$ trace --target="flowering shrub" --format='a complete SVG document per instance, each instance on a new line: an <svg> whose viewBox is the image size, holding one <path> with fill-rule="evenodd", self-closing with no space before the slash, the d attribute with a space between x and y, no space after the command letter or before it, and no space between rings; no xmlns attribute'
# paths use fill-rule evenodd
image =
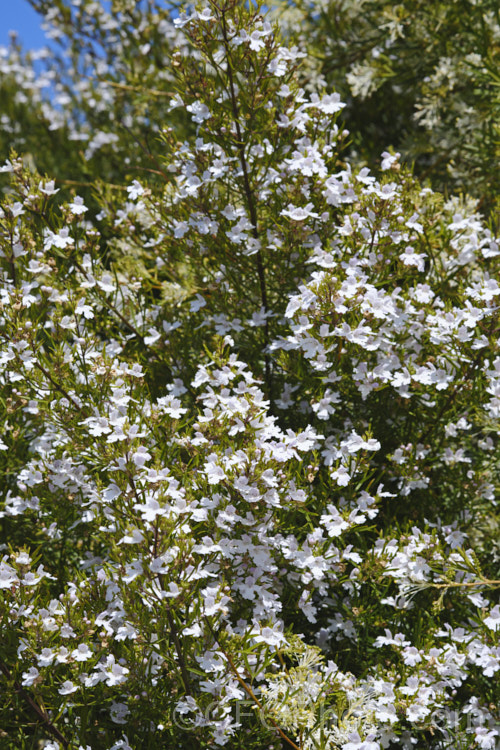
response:
<svg viewBox="0 0 500 750"><path fill-rule="evenodd" d="M8 183L0 207L2 403L5 407L1 451L0 674L5 695L0 724L2 747L90 750L224 747L368 750L384 748L496 748L500 734L496 682L500 663L497 487L500 396L498 242L470 200L446 197L417 181L388 150L371 171L347 159L340 95L301 88L301 48L284 46L277 29L261 11L226 0L161 18L169 67L153 89L163 97L154 122L144 115L137 126L157 133L152 180L133 173L132 160L106 172L121 184L97 183L93 194L37 172L32 163L12 152L0 170ZM73 124L98 138L90 117ZM107 142L122 155L128 143L117 136ZM78 15L97 4L72 3ZM91 170L95 152L80 157ZM124 1L113 14L133 13ZM106 75L122 73L110 60Z"/></svg>

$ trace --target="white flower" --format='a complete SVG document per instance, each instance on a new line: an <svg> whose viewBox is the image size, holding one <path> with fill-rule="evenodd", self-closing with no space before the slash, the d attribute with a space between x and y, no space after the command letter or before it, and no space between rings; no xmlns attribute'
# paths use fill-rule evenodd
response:
<svg viewBox="0 0 500 750"><path fill-rule="evenodd" d="M40 191L46 195L50 196L54 195L60 191L55 188L55 180L51 180L44 184L40 181L39 186Z"/></svg>
<svg viewBox="0 0 500 750"><path fill-rule="evenodd" d="M297 207L290 204L287 209L283 209L280 214L288 217L295 221L302 221L311 217L316 218L320 215L312 211L313 205L312 203L308 203L305 207Z"/></svg>
<svg viewBox="0 0 500 750"><path fill-rule="evenodd" d="M341 446L347 450L351 454L361 450L378 451L381 447L380 442L372 438L368 440L365 440L353 431L347 439L342 441Z"/></svg>
<svg viewBox="0 0 500 750"><path fill-rule="evenodd" d="M77 648L73 650L71 654L72 658L78 662L85 661L91 658L93 654L87 644L80 644Z"/></svg>
<svg viewBox="0 0 500 750"><path fill-rule="evenodd" d="M110 654L104 664L102 663L95 668L101 670L106 683L108 686L112 686L120 684L126 681L127 679L126 675L129 673L129 669L116 662L114 656Z"/></svg>
<svg viewBox="0 0 500 750"><path fill-rule="evenodd" d="M329 537L335 537L340 535L345 529L349 528L349 524L344 520L335 506L328 504L328 513L321 516L320 523L327 529Z"/></svg>
<svg viewBox="0 0 500 750"><path fill-rule="evenodd" d="M286 640L281 629L281 625L277 623L272 628L267 626L266 626L259 630L251 632L251 634L255 642L259 643L263 642L271 646L278 646L286 644Z"/></svg>
<svg viewBox="0 0 500 750"><path fill-rule="evenodd" d="M377 87L376 76L376 70L367 63L355 63L351 68L350 72L347 73L346 77L347 81L351 88L353 96L360 96L361 98L365 98L371 94Z"/></svg>
<svg viewBox="0 0 500 750"><path fill-rule="evenodd" d="M149 460L151 460L152 456L147 450L144 446L139 446L136 451L136 452L132 454L132 458L133 462L138 468L142 468Z"/></svg>
<svg viewBox="0 0 500 750"><path fill-rule="evenodd" d="M33 685L35 681L39 676L39 672L37 668L32 667L27 671L22 673L22 680L21 684L25 687L29 687Z"/></svg>
<svg viewBox="0 0 500 750"><path fill-rule="evenodd" d="M431 709L427 706L423 705L419 703L416 703L409 705L406 711L406 716L410 722L418 722L423 720L427 716L431 713Z"/></svg>
<svg viewBox="0 0 500 750"><path fill-rule="evenodd" d="M188 16L185 12L181 12L178 17L174 18L173 22L175 27L181 28L186 25L192 20L192 16Z"/></svg>
<svg viewBox="0 0 500 750"><path fill-rule="evenodd" d="M197 12L197 16L200 20L204 21L208 21L213 19L214 17L210 8L203 8L202 10Z"/></svg>
<svg viewBox="0 0 500 750"><path fill-rule="evenodd" d="M417 253L413 247L409 245L405 250L399 257L404 264L408 266L416 266L419 271L424 271L425 267L425 260L428 256L424 253Z"/></svg>
<svg viewBox="0 0 500 750"><path fill-rule="evenodd" d="M330 473L331 478L335 480L338 486L348 486L351 476L345 467L341 465L335 470Z"/></svg>
<svg viewBox="0 0 500 750"><path fill-rule="evenodd" d="M75 309L75 314L79 315L83 315L87 320L94 319L94 312L92 308L85 302L85 298L84 298L79 301Z"/></svg>
<svg viewBox="0 0 500 750"><path fill-rule="evenodd" d="M37 659L38 666L45 667L50 665L54 659L55 653L49 648L43 648Z"/></svg>
<svg viewBox="0 0 500 750"><path fill-rule="evenodd" d="M76 215L81 215L88 211L88 208L84 204L83 200L80 196L76 196L73 202L69 204L70 211Z"/></svg>
<svg viewBox="0 0 500 750"><path fill-rule="evenodd" d="M144 537L142 531L136 528L132 528L118 543L131 544L139 544L144 541Z"/></svg>
<svg viewBox="0 0 500 750"><path fill-rule="evenodd" d="M492 630L497 631L500 627L500 605L496 605L490 612L487 618L483 619L486 626Z"/></svg>
<svg viewBox="0 0 500 750"><path fill-rule="evenodd" d="M127 187L127 192L129 196L130 200L136 200L140 196L144 194L144 189L140 183L136 180L133 180L132 184Z"/></svg>
<svg viewBox="0 0 500 750"><path fill-rule="evenodd" d="M482 750L495 750L497 747L497 739L499 732L497 728L489 729L483 726L474 727L475 739L478 746Z"/></svg>
<svg viewBox="0 0 500 750"><path fill-rule="evenodd" d="M382 723L385 724L388 722L392 724L398 721L398 718L395 707L391 702L386 705L382 704L376 709L375 714L376 718Z"/></svg>
<svg viewBox="0 0 500 750"><path fill-rule="evenodd" d="M319 101L315 100L315 96L313 94L312 101L313 105L318 108L326 114L333 114L341 110L346 106L340 99L340 95L338 93L334 93L329 95L324 95Z"/></svg>
<svg viewBox="0 0 500 750"><path fill-rule="evenodd" d="M404 663L410 666L414 666L418 663L422 661L422 657L419 652L416 648L412 646L405 649L403 653L403 657Z"/></svg>
<svg viewBox="0 0 500 750"><path fill-rule="evenodd" d="M196 294L196 295L195 299L191 301L190 306L190 311L192 312L196 312L200 310L202 308L206 306L206 302L204 298L199 294Z"/></svg>
<svg viewBox="0 0 500 750"><path fill-rule="evenodd" d="M10 209L13 217L16 217L21 215L25 213L25 211L23 207L23 204L19 202L15 202L11 207Z"/></svg>
<svg viewBox="0 0 500 750"><path fill-rule="evenodd" d="M173 395L158 398L157 402L158 406L163 413L165 413L174 419L180 419L187 411L187 409L182 407L182 403L179 399L174 397Z"/></svg>
<svg viewBox="0 0 500 750"><path fill-rule="evenodd" d="M211 116L210 110L208 108L205 104L199 101L196 101L192 104L187 106L186 110L192 114L192 121L196 123L201 124L206 120L208 120Z"/></svg>
<svg viewBox="0 0 500 750"><path fill-rule="evenodd" d="M161 506L156 498L149 493L146 494L146 503L134 503L133 509L141 511L143 521L153 522L157 516L167 515L167 510Z"/></svg>
<svg viewBox="0 0 500 750"><path fill-rule="evenodd" d="M69 229L66 227L61 229L59 233L55 233L50 230L46 230L46 236L44 242L44 251L50 250L53 246L59 249L63 249L75 243L74 242L73 238L69 236Z"/></svg>
<svg viewBox="0 0 500 750"><path fill-rule="evenodd" d="M108 273L104 273L101 278L97 280L98 286L105 292L114 292L116 289L112 276Z"/></svg>
<svg viewBox="0 0 500 750"><path fill-rule="evenodd" d="M126 704L119 702L113 702L110 709L110 716L112 721L117 724L126 724L128 715L130 712Z"/></svg>
<svg viewBox="0 0 500 750"><path fill-rule="evenodd" d="M13 172L14 170L14 165L9 161L11 160L7 160L4 165L3 164L0 168L0 173L4 173Z"/></svg>
<svg viewBox="0 0 500 750"><path fill-rule="evenodd" d="M381 169L385 171L391 169L393 165L397 163L399 158L401 155L398 151L393 155L386 151L383 151L382 156Z"/></svg>
<svg viewBox="0 0 500 750"><path fill-rule="evenodd" d="M184 102L182 98L179 94L175 94L173 98L170 100L169 104L169 108L170 110L174 109L178 107L182 107L184 106ZM174 22L175 24L175 19Z"/></svg>
<svg viewBox="0 0 500 750"><path fill-rule="evenodd" d="M31 558L27 552L20 552L15 559L15 562L20 565L29 565L31 562Z"/></svg>
<svg viewBox="0 0 500 750"><path fill-rule="evenodd" d="M16 572L11 566L6 563L3 560L0 564L0 588L10 588L14 584L19 582Z"/></svg>
<svg viewBox="0 0 500 750"><path fill-rule="evenodd" d="M66 680L61 686L58 691L60 695L69 695L73 693L78 690L78 687L74 685L72 681L68 680Z"/></svg>
<svg viewBox="0 0 500 750"><path fill-rule="evenodd" d="M216 454L210 454L207 461L205 462L204 469L209 484L214 485L219 483L227 477L223 469L217 464L215 462L217 458Z"/></svg>
<svg viewBox="0 0 500 750"><path fill-rule="evenodd" d="M350 734L348 738L349 742L342 745L342 750L380 750L380 746L378 742L373 741L373 735L371 735L363 741L357 731Z"/></svg>

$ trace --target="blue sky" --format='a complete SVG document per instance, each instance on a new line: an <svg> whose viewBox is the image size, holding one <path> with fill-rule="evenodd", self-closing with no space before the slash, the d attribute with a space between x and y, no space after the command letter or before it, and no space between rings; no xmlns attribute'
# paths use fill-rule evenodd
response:
<svg viewBox="0 0 500 750"><path fill-rule="evenodd" d="M34 11L26 0L0 0L0 45L7 45L9 42L9 30L17 30L20 41L25 49L39 48L43 46L46 42L44 34L40 27L40 21L41 17Z"/></svg>
<svg viewBox="0 0 500 750"><path fill-rule="evenodd" d="M0 0L0 46L9 44L9 31L14 30L18 32L18 36L22 44L25 49L37 49L44 46L47 42L44 33L40 27L41 17L32 8L27 0ZM109 4L104 0L101 1L105 7ZM168 0L164 0L164 5L168 7Z"/></svg>

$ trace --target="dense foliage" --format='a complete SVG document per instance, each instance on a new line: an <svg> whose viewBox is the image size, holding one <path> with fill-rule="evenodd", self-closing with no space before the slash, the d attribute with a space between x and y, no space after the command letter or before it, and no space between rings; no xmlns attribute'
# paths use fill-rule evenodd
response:
<svg viewBox="0 0 500 750"><path fill-rule="evenodd" d="M93 750L196 748L337 750L497 748L500 737L497 682L500 660L498 509L500 392L497 176L490 160L497 147L498 10L489 2L388 3L380 1L284 4L263 9L225 0L181 11L155 2L31 1L45 15L55 47L27 55L15 43L0 52L2 69L0 135L1 390L0 631L0 747ZM462 130L456 115L466 108L471 126ZM456 82L467 68L474 83L456 87Z"/></svg>
<svg viewBox="0 0 500 750"><path fill-rule="evenodd" d="M498 122L500 113L499 65L500 61L500 7L495 0L461 0L429 2L425 0L405 0L396 3L389 0L298 0L294 3L276 3L282 26L299 30L302 46L309 51L307 80L335 87L349 105L348 116L357 157L371 164L390 143L401 152L406 162L413 164L418 174L431 179L434 185L449 194L457 191L469 193L479 200L483 211L498 210L498 173L492 166L499 159L500 137Z"/></svg>

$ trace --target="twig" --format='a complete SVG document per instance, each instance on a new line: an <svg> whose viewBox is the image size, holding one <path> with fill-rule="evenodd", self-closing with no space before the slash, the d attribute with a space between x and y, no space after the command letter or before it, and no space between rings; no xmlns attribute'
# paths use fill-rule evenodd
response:
<svg viewBox="0 0 500 750"><path fill-rule="evenodd" d="M225 652L219 645L219 648L222 652L227 660L234 674L238 681L260 710L264 713L264 707L255 694L252 689L239 674L237 669L230 655ZM283 731L272 717L268 715L268 718L280 735L294 750L301 750L301 748L292 741Z"/></svg>
<svg viewBox="0 0 500 750"><path fill-rule="evenodd" d="M77 411L82 412L82 408L71 396L51 375L40 363L35 361L34 366L38 368L60 394L64 397L74 406Z"/></svg>
<svg viewBox="0 0 500 750"><path fill-rule="evenodd" d="M163 96L170 97L173 95L168 92L155 89L147 89L137 86L125 84L114 82L107 80L106 84L116 88L121 89L128 91L133 91L150 94L156 96Z"/></svg>
<svg viewBox="0 0 500 750"><path fill-rule="evenodd" d="M13 283L16 288L18 287L18 282L15 261L15 257L13 245L14 245L14 238L12 232L10 232L11 255L9 259L9 262L11 269Z"/></svg>
<svg viewBox="0 0 500 750"><path fill-rule="evenodd" d="M263 714L265 713L264 708L262 704L255 694L250 685L245 682L239 673L231 657L220 644L212 627L207 618L204 619L207 625L218 645L218 649L223 654L236 678L242 687ZM299 746L294 743L283 731L276 721L270 716L265 717L268 719L284 741L288 743L295 750L302 750Z"/></svg>
<svg viewBox="0 0 500 750"><path fill-rule="evenodd" d="M59 184L71 186L96 188L99 183L96 182L82 181L67 179L55 178L56 183ZM127 189L127 185L119 185L107 182L105 183L106 187L123 191Z"/></svg>
<svg viewBox="0 0 500 750"><path fill-rule="evenodd" d="M182 679L187 694L191 695L191 689L190 680L181 644L179 638L175 621L170 610L170 606L166 604L166 613L169 624L171 636L177 653Z"/></svg>
<svg viewBox="0 0 500 750"><path fill-rule="evenodd" d="M147 348L143 336L125 317L107 298L105 294L101 294L100 290L96 288L96 292L100 299L122 322L130 331L134 333L145 347ZM87 277L87 274L77 259L73 259L74 264L83 276Z"/></svg>
<svg viewBox="0 0 500 750"><path fill-rule="evenodd" d="M170 606L166 603L166 613L169 625L171 635L177 654L183 683L187 694L191 694L190 681L182 647L179 638L175 621L171 612ZM140 503L140 497L133 476L128 470L127 475L137 502ZM156 525L155 530L155 556L158 537L158 529ZM164 576L160 574L158 578L163 589Z"/></svg>
<svg viewBox="0 0 500 750"><path fill-rule="evenodd" d="M222 26L222 35L227 58L227 71L229 83L231 102L237 137L237 146L243 177L244 189L252 225L252 233L255 240L259 242L258 217L253 193L250 183L247 161L245 155L245 148L240 125L238 106L235 90L233 76L231 55L224 9L220 9ZM260 248L255 255L262 304L265 314L269 312L264 263ZM265 377L269 398L272 405L272 385L270 359L268 351L264 354L265 366ZM269 345L269 321L267 315L264 329L265 335L265 345L267 351Z"/></svg>
<svg viewBox="0 0 500 750"><path fill-rule="evenodd" d="M480 350L470 363L460 383L455 384L441 408L426 431L421 435L417 442L424 444L428 440L440 423L441 418L448 408L453 402L461 387L469 381L475 369L479 363L483 355ZM494 319L488 329L484 333L488 336L494 335L497 331L495 327L498 321ZM443 437L438 446L438 450L442 443Z"/></svg>
<svg viewBox="0 0 500 750"><path fill-rule="evenodd" d="M31 697L15 679L13 683L15 690L23 699L37 716L40 721L44 724L48 732L62 744L64 748L69 748L70 743L51 721L48 715ZM12 680L12 676L10 671L4 662L0 661L0 670L8 680Z"/></svg>
<svg viewBox="0 0 500 750"><path fill-rule="evenodd" d="M434 588L439 589L457 587L468 587L468 588L481 586L492 587L500 587L500 580L487 579L483 579L478 581L458 582L433 583L429 583L426 587Z"/></svg>

